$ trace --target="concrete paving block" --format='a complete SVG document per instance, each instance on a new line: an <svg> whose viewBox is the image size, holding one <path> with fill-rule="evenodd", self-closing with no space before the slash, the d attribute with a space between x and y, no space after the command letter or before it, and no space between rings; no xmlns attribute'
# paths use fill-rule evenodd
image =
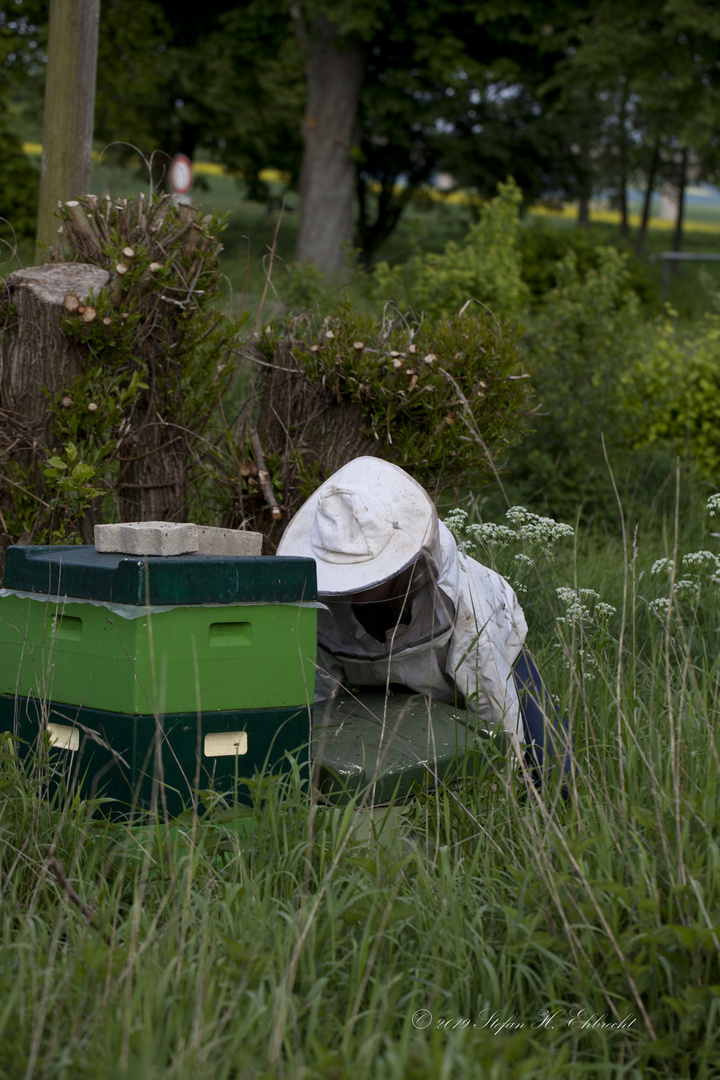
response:
<svg viewBox="0 0 720 1080"><path fill-rule="evenodd" d="M94 543L97 551L142 556L162 556L167 557L198 552L198 529L194 523L176 523L161 521L138 522L98 525L94 526Z"/></svg>
<svg viewBox="0 0 720 1080"><path fill-rule="evenodd" d="M251 556L260 556L262 551L262 534L257 532L227 529L204 526L197 526L198 542L198 553L207 555L240 557Z"/></svg>

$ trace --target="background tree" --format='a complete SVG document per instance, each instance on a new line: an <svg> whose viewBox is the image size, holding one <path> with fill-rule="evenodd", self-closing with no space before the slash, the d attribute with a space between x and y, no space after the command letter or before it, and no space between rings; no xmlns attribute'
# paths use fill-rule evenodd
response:
<svg viewBox="0 0 720 1080"><path fill-rule="evenodd" d="M93 138L100 0L53 0L50 10L43 130L43 145L38 214L37 241L41 251L52 246L58 236L55 215L57 203L88 192L89 187Z"/></svg>

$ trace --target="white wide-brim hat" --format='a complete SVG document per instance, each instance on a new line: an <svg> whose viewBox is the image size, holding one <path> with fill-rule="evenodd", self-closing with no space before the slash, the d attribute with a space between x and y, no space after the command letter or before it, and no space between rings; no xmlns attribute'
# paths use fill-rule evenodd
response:
<svg viewBox="0 0 720 1080"><path fill-rule="evenodd" d="M316 560L318 594L339 595L359 592L388 580L416 560L424 548L433 548L437 538L438 520L434 505L421 485L399 467L374 457L359 457L338 470L306 501L289 524L280 542L277 554L311 557Z"/></svg>

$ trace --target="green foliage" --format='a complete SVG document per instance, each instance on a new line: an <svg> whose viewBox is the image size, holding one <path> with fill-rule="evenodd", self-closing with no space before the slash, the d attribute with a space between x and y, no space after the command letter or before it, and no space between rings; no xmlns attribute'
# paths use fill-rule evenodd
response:
<svg viewBox="0 0 720 1080"><path fill-rule="evenodd" d="M95 476L95 469L86 463L79 461L77 447L71 442L64 447L66 460L56 455L49 458L44 473L55 489L55 495L50 500L47 510L51 523L56 521L62 515L57 528L52 529L51 543L82 542L79 532L79 525L85 512L96 498L103 494L103 490L93 486L92 482Z"/></svg>
<svg viewBox="0 0 720 1080"><path fill-rule="evenodd" d="M402 310L412 309L434 317L447 316L458 312L468 299L476 300L493 312L498 318L516 319L524 313L528 300L528 289L522 280L519 244L519 209L523 196L514 181L498 184L498 194L482 211L478 222L472 225L463 244L449 242L441 254L420 254L411 256L403 265L391 267L386 263L379 264L370 279L369 290L374 300L381 303L391 300Z"/></svg>
<svg viewBox="0 0 720 1080"><path fill-rule="evenodd" d="M573 252L558 265L558 285L547 294L525 340L529 360L534 370L534 384L542 404L533 435L512 461L513 477L546 494L554 512L563 514L583 503L588 510L608 505L613 496L602 445L603 436L612 456L622 455L633 443L632 422L623 407L622 390L626 373L645 349L645 329L641 322L639 301L630 284L624 256L610 246L598 251L599 267L581 275Z"/></svg>
<svg viewBox="0 0 720 1080"><path fill-rule="evenodd" d="M0 132L0 218L6 219L0 222L0 242L14 250L16 240L34 239L39 189L39 173L22 151L20 140L14 135L8 132ZM0 259L7 259L7 253L0 252Z"/></svg>
<svg viewBox="0 0 720 1080"><path fill-rule="evenodd" d="M299 312L307 310L322 301L325 297L327 290L327 280L320 270L312 263L302 263L294 262L287 265L287 278L281 270L274 282L285 305L290 312Z"/></svg>
<svg viewBox="0 0 720 1080"><path fill-rule="evenodd" d="M675 455L683 457L690 454L701 475L714 480L720 471L720 315L709 315L689 340L680 337L672 310L655 326L651 346L628 371L624 399L629 421L635 426L637 446L668 446Z"/></svg>
<svg viewBox="0 0 720 1080"><path fill-rule="evenodd" d="M536 220L519 231L519 239L523 281L528 285L534 305L547 293L560 284L562 264L569 254L573 254L578 275L582 280L590 270L597 271L602 264L603 250L607 241L588 229L572 228L559 228ZM621 246L627 276L627 283L644 306L656 306L659 302L659 289L646 264L642 262L630 251Z"/></svg>

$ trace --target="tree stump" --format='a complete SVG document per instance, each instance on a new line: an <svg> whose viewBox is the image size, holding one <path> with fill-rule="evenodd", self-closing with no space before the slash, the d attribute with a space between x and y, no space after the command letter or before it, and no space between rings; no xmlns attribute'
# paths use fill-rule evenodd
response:
<svg viewBox="0 0 720 1080"><path fill-rule="evenodd" d="M68 386L81 371L88 355L85 347L70 340L63 331L61 321L65 310L65 296L73 295L82 301L105 286L110 278L108 272L97 266L74 263L57 263L12 272L7 279L8 300L14 311L2 339L0 358L0 407L22 416L25 421L36 422L38 439L49 442L51 425L43 386L53 395Z"/></svg>
<svg viewBox="0 0 720 1080"><path fill-rule="evenodd" d="M311 490L356 456L380 456L380 444L365 432L366 422L358 405L341 400L331 388L312 383L300 364L293 358L291 341L287 340L279 345L273 364L267 368L261 391L257 428L266 456L272 455L280 464L279 473L283 495L283 519L262 528L271 544L276 544L285 528L289 518L297 509Z"/></svg>

